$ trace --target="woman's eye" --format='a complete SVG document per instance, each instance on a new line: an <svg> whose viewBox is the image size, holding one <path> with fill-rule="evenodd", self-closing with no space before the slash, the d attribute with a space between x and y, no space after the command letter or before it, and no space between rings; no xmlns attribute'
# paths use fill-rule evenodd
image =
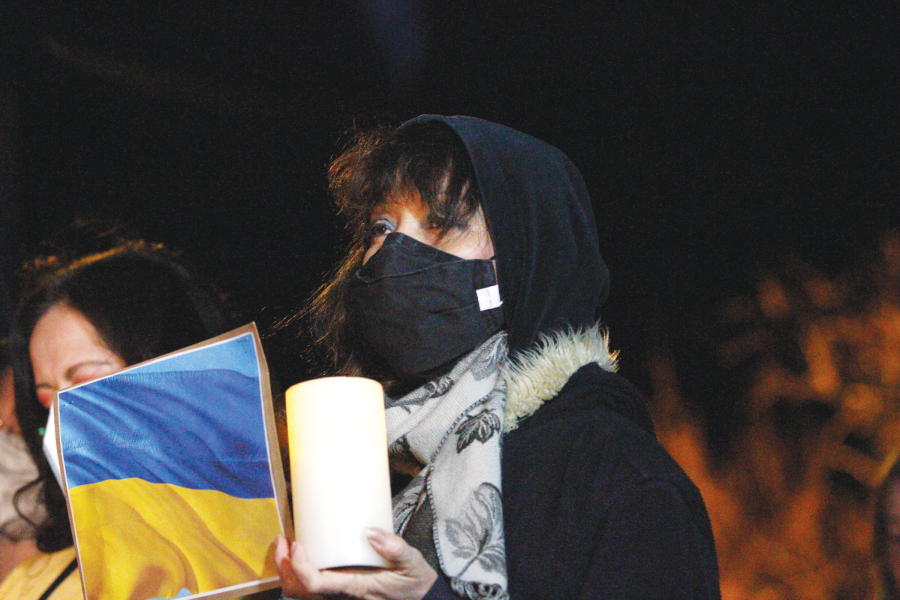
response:
<svg viewBox="0 0 900 600"><path fill-rule="evenodd" d="M111 361L97 361L80 365L73 375L69 383L69 387L73 387L116 372L122 368Z"/></svg>
<svg viewBox="0 0 900 600"><path fill-rule="evenodd" d="M70 388L92 380L98 378L100 375L93 372L82 372L72 379Z"/></svg>
<svg viewBox="0 0 900 600"><path fill-rule="evenodd" d="M371 224L370 229L370 234L373 238L378 237L384 236L390 233L394 230L393 225L389 222L385 220L378 220Z"/></svg>

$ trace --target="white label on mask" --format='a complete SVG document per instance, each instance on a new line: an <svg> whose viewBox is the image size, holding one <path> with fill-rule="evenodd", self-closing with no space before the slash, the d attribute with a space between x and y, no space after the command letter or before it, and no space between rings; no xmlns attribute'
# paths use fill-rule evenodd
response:
<svg viewBox="0 0 900 600"><path fill-rule="evenodd" d="M489 310L501 306L502 302L499 291L499 285L495 285L489 287L476 290L480 309L482 311Z"/></svg>

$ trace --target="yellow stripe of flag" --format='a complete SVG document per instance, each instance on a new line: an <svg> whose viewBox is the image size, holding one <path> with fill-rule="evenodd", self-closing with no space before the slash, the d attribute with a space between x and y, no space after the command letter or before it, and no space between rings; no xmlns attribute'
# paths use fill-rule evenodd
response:
<svg viewBox="0 0 900 600"><path fill-rule="evenodd" d="M149 483L139 479L122 479L79 486L70 490L73 517L78 524L77 535L82 569L95 575L88 582L88 599L93 600L124 600L135 597L152 598L172 598L182 589L198 593L277 575L274 564L274 540L281 530L274 498L240 499L218 491L188 489L168 484Z"/></svg>

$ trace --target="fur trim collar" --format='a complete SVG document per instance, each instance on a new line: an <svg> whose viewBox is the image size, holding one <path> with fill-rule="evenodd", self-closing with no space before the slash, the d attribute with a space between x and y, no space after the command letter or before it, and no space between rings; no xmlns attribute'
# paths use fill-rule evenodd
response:
<svg viewBox="0 0 900 600"><path fill-rule="evenodd" d="M586 329L553 332L540 335L536 349L521 353L501 367L501 375L507 386L504 432L513 431L522 420L530 416L547 401L555 397L573 374L582 367L593 362L606 371L615 372L618 367L618 352L610 352L608 332L596 325Z"/></svg>

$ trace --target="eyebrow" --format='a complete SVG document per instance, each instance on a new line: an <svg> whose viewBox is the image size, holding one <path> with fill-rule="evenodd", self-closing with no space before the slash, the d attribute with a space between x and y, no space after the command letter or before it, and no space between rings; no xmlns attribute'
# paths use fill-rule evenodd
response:
<svg viewBox="0 0 900 600"><path fill-rule="evenodd" d="M64 375L67 379L71 379L77 372L80 369L87 366L101 366L111 364L113 362L109 359L105 359L103 360L96 360L84 361L71 366L65 371Z"/></svg>
<svg viewBox="0 0 900 600"><path fill-rule="evenodd" d="M67 379L72 379L79 369L90 366L100 366L110 364L113 362L108 359L103 360L96 360L84 361L71 366L65 371L64 376ZM50 383L35 383L35 390L46 389L54 390L55 388Z"/></svg>

